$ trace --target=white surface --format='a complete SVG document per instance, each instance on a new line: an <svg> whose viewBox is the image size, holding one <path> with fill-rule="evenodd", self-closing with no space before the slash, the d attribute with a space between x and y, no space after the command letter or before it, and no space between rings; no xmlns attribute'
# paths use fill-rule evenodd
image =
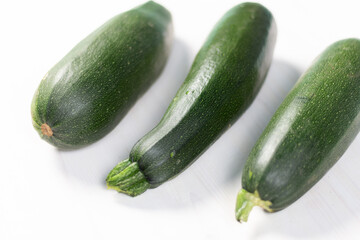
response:
<svg viewBox="0 0 360 240"><path fill-rule="evenodd" d="M358 1L260 1L274 13L278 27L278 37L273 64L263 88L253 104L232 128L228 131L191 167L175 179L134 199L106 189L104 183L106 175L118 161L125 159L134 143L158 122L185 76L195 55L215 23L226 11L240 2L227 0L217 1L158 1L168 8L173 16L176 37L173 51L167 66L161 77L127 115L117 128L100 141L79 151L61 152L40 139L31 126L30 103L34 92L44 74L79 41L112 16L138 5L143 1L1 1L0 8L1 119L0 182L0 240L13 239L359 239L360 231L360 136L356 139L343 157L320 182L303 197L287 209L275 214L267 214L256 207L251 214L248 223L238 224L234 217L234 207L236 195L241 186L241 169L251 148L280 103L299 76L319 53L332 42L349 37L360 37L359 23L360 18Z"/></svg>

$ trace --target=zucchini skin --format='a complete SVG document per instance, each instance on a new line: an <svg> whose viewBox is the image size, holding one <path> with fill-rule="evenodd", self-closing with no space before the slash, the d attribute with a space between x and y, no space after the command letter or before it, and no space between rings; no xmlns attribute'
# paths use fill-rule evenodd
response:
<svg viewBox="0 0 360 240"><path fill-rule="evenodd" d="M172 22L170 13L160 5L150 1L138 7L114 17L88 36L77 45L46 74L35 94L32 104L31 110L34 127L42 138L51 144L59 148L70 149L85 146L100 139L114 128L136 101L151 85L157 78L164 67L170 51L172 40Z"/></svg>
<svg viewBox="0 0 360 240"><path fill-rule="evenodd" d="M251 152L243 170L242 181L242 188L249 193L256 193L262 201L271 201L268 211L277 211L287 207L307 192L340 158L354 139L360 129L360 39L346 39L337 42L328 47L302 76L277 110Z"/></svg>
<svg viewBox="0 0 360 240"><path fill-rule="evenodd" d="M236 6L228 11L218 23L197 55L187 77L169 106L165 114L158 125L137 142L130 153L130 161L137 163L140 172L142 172L149 185L143 188L154 188L179 174L198 158L206 149L230 127L251 104L262 85L271 63L276 37L276 26L272 15L265 7L255 3L245 3ZM119 181L123 165L118 165L109 175L107 181L109 187L133 196L141 193L131 193L120 186Z"/></svg>

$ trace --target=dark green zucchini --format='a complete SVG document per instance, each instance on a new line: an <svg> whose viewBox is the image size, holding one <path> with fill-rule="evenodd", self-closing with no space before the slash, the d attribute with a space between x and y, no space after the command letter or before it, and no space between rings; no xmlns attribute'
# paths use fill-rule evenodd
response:
<svg viewBox="0 0 360 240"><path fill-rule="evenodd" d="M31 109L33 125L43 139L55 146L61 148L77 148L95 142L112 130L141 95L146 91L159 75L165 64L170 51L172 39L172 23L170 13L160 5L151 1L145 4L117 16L111 19L84 39L77 45L59 62L46 74L34 96Z"/></svg>
<svg viewBox="0 0 360 240"><path fill-rule="evenodd" d="M287 207L307 192L337 161L341 157L360 130L360 39L347 39L335 43L325 50L302 76L276 112L254 147L244 167L242 178L242 189L238 195L236 206L236 217L238 221L247 221L248 215L253 206L257 205L270 212L277 211Z"/></svg>
<svg viewBox="0 0 360 240"><path fill-rule="evenodd" d="M159 124L135 144L128 159L119 163L109 174L107 178L108 187L132 196L139 195L147 189L156 187L180 173L199 157L249 106L257 94L264 80L271 62L276 35L276 27L271 13L265 8L259 4L251 3L245 3L232 8L218 23L197 55L187 77L177 93Z"/></svg>

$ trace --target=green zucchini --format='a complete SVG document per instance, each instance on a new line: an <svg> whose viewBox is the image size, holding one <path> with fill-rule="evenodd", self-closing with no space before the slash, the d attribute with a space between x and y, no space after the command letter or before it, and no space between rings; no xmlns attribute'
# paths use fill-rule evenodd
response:
<svg viewBox="0 0 360 240"><path fill-rule="evenodd" d="M129 159L120 162L109 174L107 178L108 187L132 196L138 195L150 188L154 188L179 174L200 156L225 130L229 128L249 106L257 94L265 78L271 62L276 36L276 26L270 12L260 4L250 3L244 3L233 8L219 21L196 57L188 75L158 125L136 143L131 152Z"/></svg>
<svg viewBox="0 0 360 240"><path fill-rule="evenodd" d="M170 13L160 5L151 1L114 17L84 39L78 44L44 76L34 96L31 109L33 125L42 138L56 147L70 149L87 145L98 140L112 130L136 101L150 86L160 74L165 64L170 51L172 39L172 22Z"/></svg>
<svg viewBox="0 0 360 240"><path fill-rule="evenodd" d="M236 217L238 221L247 221L248 215L253 206L257 205L269 212L278 211L285 208L294 202L307 192L338 160L346 150L360 130L360 39L346 39L335 43L328 47L302 76L277 110L251 152L243 170L242 181L242 189L238 195L236 206Z"/></svg>

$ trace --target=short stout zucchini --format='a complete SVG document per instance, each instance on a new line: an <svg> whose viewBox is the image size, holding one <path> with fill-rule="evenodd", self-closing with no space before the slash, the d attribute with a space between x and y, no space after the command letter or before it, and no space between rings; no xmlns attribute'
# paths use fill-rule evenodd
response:
<svg viewBox="0 0 360 240"><path fill-rule="evenodd" d="M242 178L242 189L238 195L236 206L236 217L238 221L247 221L248 215L253 206L257 205L269 212L277 211L287 207L307 192L337 161L341 157L360 130L360 39L347 39L335 43L326 49L315 61L312 65L302 76L276 112L254 147L244 167Z"/></svg>
<svg viewBox="0 0 360 240"><path fill-rule="evenodd" d="M101 138L114 128L140 96L144 93L159 75L165 64L170 51L172 36L172 23L170 13L160 5L151 1L111 19L84 39L77 45L47 73L37 90L33 99L31 112L33 121L33 125L43 139L60 148L75 148L89 144Z"/></svg>
<svg viewBox="0 0 360 240"><path fill-rule="evenodd" d="M276 27L271 13L261 5L253 3L244 3L233 8L219 21L196 57L187 77L177 93L159 124L135 144L128 159L121 162L109 173L107 180L108 187L132 196L138 195L150 188L156 187L179 174L207 149L250 105L258 92L264 80L271 62L276 35Z"/></svg>

